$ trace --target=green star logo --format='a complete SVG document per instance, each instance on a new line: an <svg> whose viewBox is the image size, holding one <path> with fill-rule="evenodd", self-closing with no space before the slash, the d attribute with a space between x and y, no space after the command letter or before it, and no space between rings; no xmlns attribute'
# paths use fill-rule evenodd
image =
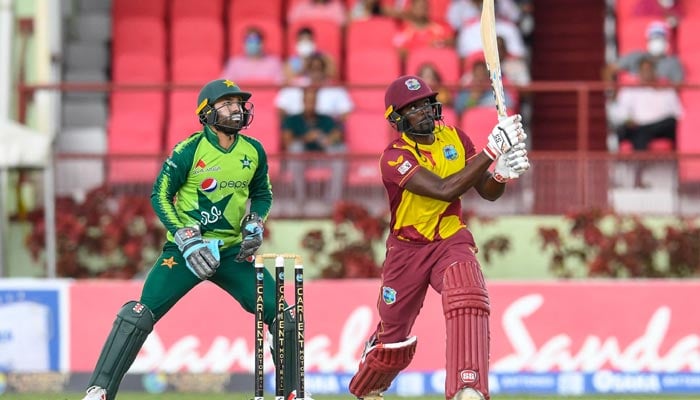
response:
<svg viewBox="0 0 700 400"><path fill-rule="evenodd" d="M247 157L247 155L244 155L244 158L240 160L242 164L242 168L246 168L251 169L251 164L252 160Z"/></svg>
<svg viewBox="0 0 700 400"><path fill-rule="evenodd" d="M213 231L218 229L227 230L233 229L233 227L224 216L224 211L233 196L233 193L216 202L212 202L203 192L199 191L198 194L198 202L199 208L185 211L187 215L199 221L201 232Z"/></svg>

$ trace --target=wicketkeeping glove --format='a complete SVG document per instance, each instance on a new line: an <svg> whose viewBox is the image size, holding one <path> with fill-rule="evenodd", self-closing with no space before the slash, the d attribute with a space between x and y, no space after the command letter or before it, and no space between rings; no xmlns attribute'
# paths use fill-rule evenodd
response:
<svg viewBox="0 0 700 400"><path fill-rule="evenodd" d="M530 166L525 143L519 143L497 159L493 177L497 181L501 183L506 183L508 180L517 178L530 168L528 167Z"/></svg>
<svg viewBox="0 0 700 400"><path fill-rule="evenodd" d="M244 217L241 223L241 231L243 238L239 253L236 257L236 262L242 262L253 256L262 244L264 227L262 220L257 213L253 212Z"/></svg>
<svg viewBox="0 0 700 400"><path fill-rule="evenodd" d="M494 161L500 156L505 153L518 143L524 142L527 136L524 131L521 122L521 117L518 113L503 119L497 123L489 135L487 145L483 150L486 155Z"/></svg>
<svg viewBox="0 0 700 400"><path fill-rule="evenodd" d="M214 274L220 263L220 259L219 246L224 243L220 240L204 241L198 227L186 227L177 230L174 236L175 242L185 259L187 268L196 276L200 279L204 280L210 277Z"/></svg>

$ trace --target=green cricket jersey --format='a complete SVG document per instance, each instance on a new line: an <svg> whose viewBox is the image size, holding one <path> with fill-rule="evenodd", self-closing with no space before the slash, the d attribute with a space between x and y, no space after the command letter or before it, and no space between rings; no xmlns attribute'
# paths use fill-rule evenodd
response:
<svg viewBox="0 0 700 400"><path fill-rule="evenodd" d="M223 250L241 242L240 222L247 213L247 200L251 199L250 212L256 212L264 221L269 214L272 202L272 194L266 154L260 142L248 136L237 134L234 144L228 150L219 146L216 134L206 125L203 130L192 135L178 144L164 163L154 185L151 200L154 210L168 231L168 240L173 241L173 234L181 227L199 225L203 238L224 240Z"/></svg>

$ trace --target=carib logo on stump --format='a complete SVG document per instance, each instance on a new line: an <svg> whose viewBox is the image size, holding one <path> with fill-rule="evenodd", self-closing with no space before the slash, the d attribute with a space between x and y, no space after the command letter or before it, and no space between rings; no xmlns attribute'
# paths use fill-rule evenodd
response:
<svg viewBox="0 0 700 400"><path fill-rule="evenodd" d="M201 182L200 187L202 191L209 193L213 192L217 188L218 184L217 180L213 178L206 178Z"/></svg>

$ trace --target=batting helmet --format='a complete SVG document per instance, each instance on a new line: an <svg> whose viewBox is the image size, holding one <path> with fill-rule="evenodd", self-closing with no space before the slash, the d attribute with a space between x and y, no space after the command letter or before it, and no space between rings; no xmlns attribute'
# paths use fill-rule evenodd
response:
<svg viewBox="0 0 700 400"><path fill-rule="evenodd" d="M406 75L398 78L391 83L388 87L385 94L385 117L399 131L406 131L410 128L408 122L397 112L402 108L418 100L430 98L435 108L435 120L441 119L441 105L436 100L438 92L432 90L424 80L416 76Z"/></svg>
<svg viewBox="0 0 700 400"><path fill-rule="evenodd" d="M253 111L252 106L247 100L251 97L251 93L242 91L238 85L232 81L227 79L219 79L208 82L201 90L197 99L198 104L196 111L200 121L204 125L217 125L218 114L214 108L214 104L220 99L226 96L240 96L244 103L242 112L244 121L242 127L248 126L252 120Z"/></svg>

